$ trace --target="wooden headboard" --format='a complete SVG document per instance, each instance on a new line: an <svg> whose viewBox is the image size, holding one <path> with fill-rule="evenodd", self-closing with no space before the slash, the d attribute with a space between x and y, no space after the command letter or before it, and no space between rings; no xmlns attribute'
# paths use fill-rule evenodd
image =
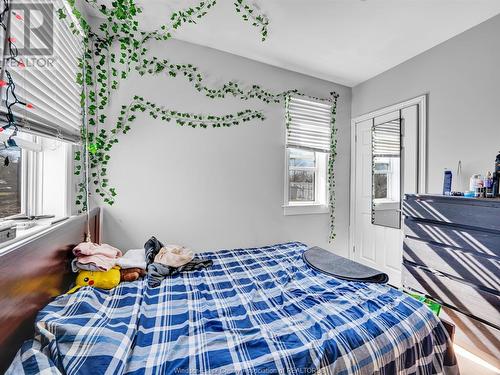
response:
<svg viewBox="0 0 500 375"><path fill-rule="evenodd" d="M71 218L29 239L20 241L19 245L4 253L0 253L0 373L5 372L23 342L34 335L34 322L37 312L41 309L55 297L67 291L74 278L70 269L71 249L85 239L87 230L86 215L79 215ZM101 210L97 208L91 211L90 230L93 242L100 243L101 229Z"/></svg>

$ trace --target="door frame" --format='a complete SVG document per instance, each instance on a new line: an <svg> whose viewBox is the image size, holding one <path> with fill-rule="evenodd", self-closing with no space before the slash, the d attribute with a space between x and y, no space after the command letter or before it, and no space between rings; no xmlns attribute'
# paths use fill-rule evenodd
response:
<svg viewBox="0 0 500 375"><path fill-rule="evenodd" d="M353 260L355 225L355 211L356 207L355 200L355 193L356 183L355 179L356 157L356 128L357 124L367 120L416 105L418 105L418 115L419 119L418 126L418 154L417 193L422 194L427 193L427 99L428 95L426 94L386 107L385 107L351 119L351 139L350 176L349 233L349 258Z"/></svg>

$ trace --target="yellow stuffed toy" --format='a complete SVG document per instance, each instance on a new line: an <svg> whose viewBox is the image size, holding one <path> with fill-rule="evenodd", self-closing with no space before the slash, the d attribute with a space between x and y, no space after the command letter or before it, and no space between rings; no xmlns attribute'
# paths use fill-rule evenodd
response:
<svg viewBox="0 0 500 375"><path fill-rule="evenodd" d="M121 277L120 268L116 266L109 270L105 272L93 271L87 271L83 270L79 271L78 275L75 282L76 286L67 292L71 294L75 292L80 288L86 286L91 286L96 288L105 289L112 289L117 286L120 282Z"/></svg>

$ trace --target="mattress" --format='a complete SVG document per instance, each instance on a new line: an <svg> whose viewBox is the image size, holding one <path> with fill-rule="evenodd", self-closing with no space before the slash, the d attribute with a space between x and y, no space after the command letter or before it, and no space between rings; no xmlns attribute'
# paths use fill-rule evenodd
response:
<svg viewBox="0 0 500 375"><path fill-rule="evenodd" d="M110 291L84 287L74 294L59 296L38 314L35 325L35 338L24 343L8 371L12 374L26 373L83 374L343 374L453 374L458 372L445 328L427 307L390 286L344 281L319 272L304 263L301 254L308 248L302 243L288 243L258 248L224 250L198 254L201 258L214 260L212 267L166 278L158 288L150 288L145 280L122 284Z"/></svg>

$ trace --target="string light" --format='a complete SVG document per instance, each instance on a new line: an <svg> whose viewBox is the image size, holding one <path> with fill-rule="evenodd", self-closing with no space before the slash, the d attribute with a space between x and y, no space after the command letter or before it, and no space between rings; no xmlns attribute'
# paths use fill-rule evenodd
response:
<svg viewBox="0 0 500 375"><path fill-rule="evenodd" d="M4 68L7 80L0 80L0 87L5 87L6 93L5 100L5 104L7 111L5 115L7 124L0 128L0 132L13 127L13 132L5 143L7 147L18 147L13 137L17 136L18 128L13 111L13 107L19 105L31 110L34 108L33 104L24 102L18 98L15 91L16 85L11 75L10 71ZM10 64L13 62L21 69L26 67L25 63L19 57L19 52L15 44L17 39L9 35L7 39L9 56L4 61L5 65ZM10 7L9 0L3 0L4 7L0 15L0 24L5 34L9 33L8 21L10 22L9 16ZM13 11L12 13L18 21L22 21L23 19L21 15Z"/></svg>

